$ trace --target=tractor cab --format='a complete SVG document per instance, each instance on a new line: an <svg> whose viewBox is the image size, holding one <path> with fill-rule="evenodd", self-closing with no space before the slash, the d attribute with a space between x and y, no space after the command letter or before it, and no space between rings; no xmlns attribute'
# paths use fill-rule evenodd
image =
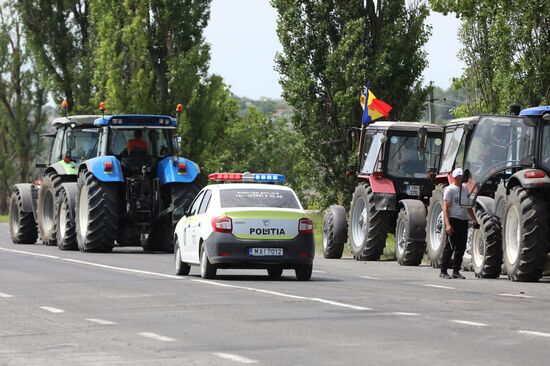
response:
<svg viewBox="0 0 550 366"><path fill-rule="evenodd" d="M369 180L371 185L376 186L383 184L393 185L396 201L392 202L393 208L387 208L395 210L395 203L399 200L405 198L422 198L428 196L433 188L433 178L437 169L442 143L442 127L437 125L414 122L375 122L367 127L364 131L363 144L361 151L361 162L358 176L359 180Z"/></svg>

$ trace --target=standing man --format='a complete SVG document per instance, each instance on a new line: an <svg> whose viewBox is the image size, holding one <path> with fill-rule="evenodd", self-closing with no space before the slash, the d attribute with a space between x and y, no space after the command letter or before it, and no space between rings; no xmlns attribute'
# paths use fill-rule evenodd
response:
<svg viewBox="0 0 550 366"><path fill-rule="evenodd" d="M442 256L442 260L440 278L451 279L466 279L459 271L462 264L462 260L466 247L468 228L468 216L470 216L475 226L477 226L477 222L472 208L466 208L460 205L459 198L462 189L462 196L467 197L468 193L466 186L462 183L463 169L457 168L451 173L453 182L444 190L444 200L443 211L445 227L447 238ZM451 257L454 251L454 255L452 263L453 273L450 277L447 271L451 264Z"/></svg>

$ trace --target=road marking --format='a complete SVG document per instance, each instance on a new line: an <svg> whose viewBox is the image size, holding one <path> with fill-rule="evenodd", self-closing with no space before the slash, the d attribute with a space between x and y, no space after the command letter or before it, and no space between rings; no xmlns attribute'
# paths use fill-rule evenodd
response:
<svg viewBox="0 0 550 366"><path fill-rule="evenodd" d="M498 296L510 297L521 298L527 298L531 299L535 297L532 296L519 294L515 294L501 293L503 294L498 294Z"/></svg>
<svg viewBox="0 0 550 366"><path fill-rule="evenodd" d="M380 280L380 278L365 276L360 276L360 278L374 280Z"/></svg>
<svg viewBox="0 0 550 366"><path fill-rule="evenodd" d="M487 326L487 324L475 322L462 320L450 320L450 322L456 323L458 324L469 325L483 327Z"/></svg>
<svg viewBox="0 0 550 366"><path fill-rule="evenodd" d="M0 292L0 298L11 298L14 296L4 293Z"/></svg>
<svg viewBox="0 0 550 366"><path fill-rule="evenodd" d="M249 287L241 286L234 285L224 284L217 282L208 280L192 279L191 282L198 282L215 286L244 290L261 293L282 297L295 299L300 300L304 300L322 303L340 307L342 307L360 311L367 311L372 309L365 307L343 303L325 299L319 298L308 297L288 294L280 292L272 291L261 289Z"/></svg>
<svg viewBox="0 0 550 366"><path fill-rule="evenodd" d="M316 270L312 270L313 273L317 273L324 274L328 273L326 271Z"/></svg>
<svg viewBox="0 0 550 366"><path fill-rule="evenodd" d="M167 342L172 342L176 341L176 339L169 337L160 335L155 333L147 332L142 332L138 334L144 337L160 341Z"/></svg>
<svg viewBox="0 0 550 366"><path fill-rule="evenodd" d="M64 261L87 265L97 267L111 269L126 272L142 274L150 275L168 278L181 280L186 278L184 277L175 275L171 275L155 272L146 271L142 270L138 270L129 268L110 266L97 263L78 260L66 258L59 258Z"/></svg>
<svg viewBox="0 0 550 366"><path fill-rule="evenodd" d="M422 286L429 287L444 289L454 290L455 288L447 286L431 284L425 284Z"/></svg>
<svg viewBox="0 0 550 366"><path fill-rule="evenodd" d="M45 306L43 307L39 307L42 309L52 313L64 313L65 311L61 309L51 307L47 307Z"/></svg>
<svg viewBox="0 0 550 366"><path fill-rule="evenodd" d="M536 331L520 330L518 330L518 333L521 334L530 335L546 337L550 337L550 335L549 333L545 333Z"/></svg>
<svg viewBox="0 0 550 366"><path fill-rule="evenodd" d="M272 291L249 287L225 284L207 280L198 279L194 279L190 281L198 282L221 287L232 288L273 295L276 296L322 303L339 307L347 308L359 311L367 311L372 309L365 307L319 298L308 297L288 294L280 292ZM182 280L188 278L185 277L160 273L121 267L112 266L91 262L52 256L46 256L49 258L59 259L63 261L80 264L101 268L110 269L124 272L142 274L166 278ZM0 249L20 253L34 255L34 253L21 251L17 251L0 247Z"/></svg>
<svg viewBox="0 0 550 366"><path fill-rule="evenodd" d="M32 255L33 256L44 257L52 259L61 259L61 257L50 255L43 254L30 252L18 250L11 249L5 248L0 247L0 250L2 250L16 253Z"/></svg>
<svg viewBox="0 0 550 366"><path fill-rule="evenodd" d="M393 312L392 314L396 315L407 316L418 316L421 315L417 313L403 312Z"/></svg>
<svg viewBox="0 0 550 366"><path fill-rule="evenodd" d="M259 361L240 356L238 355L226 353L214 353L215 356L225 359L241 363L248 364L256 363Z"/></svg>
<svg viewBox="0 0 550 366"><path fill-rule="evenodd" d="M85 320L103 325L114 325L118 323L116 323L111 321L100 319L90 318Z"/></svg>

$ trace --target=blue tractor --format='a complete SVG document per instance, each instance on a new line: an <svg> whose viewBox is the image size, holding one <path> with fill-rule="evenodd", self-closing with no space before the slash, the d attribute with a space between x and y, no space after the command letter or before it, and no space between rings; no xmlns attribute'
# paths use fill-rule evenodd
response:
<svg viewBox="0 0 550 366"><path fill-rule="evenodd" d="M58 223L60 238L69 247L73 245L81 251L92 252L111 252L114 246L142 246L145 251L173 252L173 226L201 188L198 178L200 171L197 164L177 154L179 141L176 135L177 121L174 117L159 115L113 115L97 118L93 123L99 130L98 155L82 162L78 168L78 178L76 183L64 183L58 201Z"/></svg>

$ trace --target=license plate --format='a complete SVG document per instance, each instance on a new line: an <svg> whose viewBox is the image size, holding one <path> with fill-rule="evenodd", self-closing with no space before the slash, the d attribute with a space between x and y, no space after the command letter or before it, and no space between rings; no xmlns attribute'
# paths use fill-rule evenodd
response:
<svg viewBox="0 0 550 366"><path fill-rule="evenodd" d="M252 256L283 256L283 249L281 248L249 248L249 255Z"/></svg>
<svg viewBox="0 0 550 366"><path fill-rule="evenodd" d="M416 185L410 185L406 186L406 194L412 196L419 196L420 194L420 186Z"/></svg>

